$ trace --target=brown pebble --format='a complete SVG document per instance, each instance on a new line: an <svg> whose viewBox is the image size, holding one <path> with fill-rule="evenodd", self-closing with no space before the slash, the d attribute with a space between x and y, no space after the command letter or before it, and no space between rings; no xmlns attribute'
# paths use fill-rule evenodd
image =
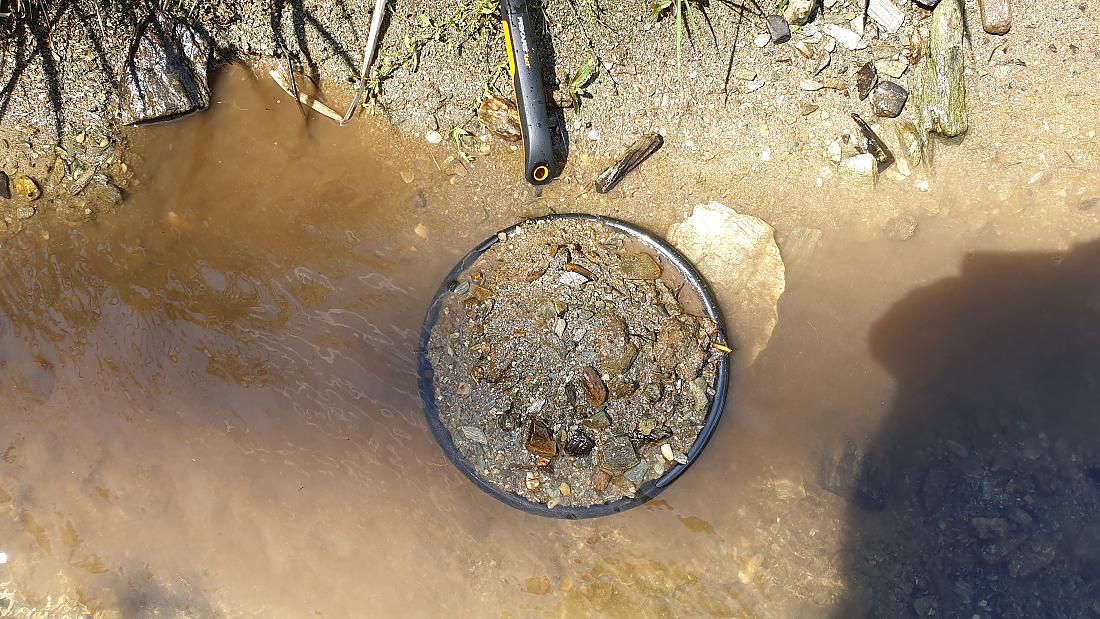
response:
<svg viewBox="0 0 1100 619"><path fill-rule="evenodd" d="M1008 0L979 0L980 13L983 29L988 33L998 35L1003 35L1009 32L1011 25L1011 8Z"/></svg>
<svg viewBox="0 0 1100 619"><path fill-rule="evenodd" d="M610 483L612 477L610 473L602 469L596 469L592 474L590 480L594 489L598 492L604 491Z"/></svg>
<svg viewBox="0 0 1100 619"><path fill-rule="evenodd" d="M519 142L522 138L518 108L512 101L491 95L487 95L483 100L477 112L480 121L493 135L507 142Z"/></svg>
<svg viewBox="0 0 1100 619"><path fill-rule="evenodd" d="M597 407L602 406L606 401L608 393L607 388L598 371L590 366L582 370L581 383L586 399L590 406Z"/></svg>
<svg viewBox="0 0 1100 619"><path fill-rule="evenodd" d="M537 419L531 419L528 431L528 435L525 446L528 452L540 458L548 460L554 458L557 453L557 445L553 438L548 427Z"/></svg>
<svg viewBox="0 0 1100 619"><path fill-rule="evenodd" d="M0 170L0 198L5 199L11 199L11 191L9 185L9 180L8 175L4 172Z"/></svg>

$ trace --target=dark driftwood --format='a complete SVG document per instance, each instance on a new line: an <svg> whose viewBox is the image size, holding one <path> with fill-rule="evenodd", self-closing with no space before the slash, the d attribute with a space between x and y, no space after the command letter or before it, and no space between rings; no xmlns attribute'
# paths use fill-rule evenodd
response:
<svg viewBox="0 0 1100 619"><path fill-rule="evenodd" d="M595 188L598 193L607 193L631 171L663 145L663 137L656 133L649 133L636 140L616 163L601 173L595 182Z"/></svg>

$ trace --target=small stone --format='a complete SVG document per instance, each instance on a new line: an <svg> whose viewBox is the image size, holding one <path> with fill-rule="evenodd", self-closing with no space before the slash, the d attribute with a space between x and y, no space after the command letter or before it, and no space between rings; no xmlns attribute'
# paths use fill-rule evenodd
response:
<svg viewBox="0 0 1100 619"><path fill-rule="evenodd" d="M856 87L858 96L861 101L866 99L877 83L877 69L874 63L868 62L860 67L856 72Z"/></svg>
<svg viewBox="0 0 1100 619"><path fill-rule="evenodd" d="M1011 8L1008 0L979 0L980 14L983 28L988 34L1003 35L1008 33L1011 27Z"/></svg>
<svg viewBox="0 0 1100 619"><path fill-rule="evenodd" d="M731 76L737 79L743 81L752 81L757 77L757 73L753 70L742 67L734 70Z"/></svg>
<svg viewBox="0 0 1100 619"><path fill-rule="evenodd" d="M878 168L876 160L874 156L868 153L864 153L842 160L837 174L844 179L859 184L873 186L877 179Z"/></svg>
<svg viewBox="0 0 1100 619"><path fill-rule="evenodd" d="M17 208L15 212L17 218L23 220L28 219L32 217L36 214L36 209L31 206L22 206Z"/></svg>
<svg viewBox="0 0 1100 619"><path fill-rule="evenodd" d="M818 75L831 64L831 55L827 52L822 54L820 58L816 62L813 73L814 77Z"/></svg>
<svg viewBox="0 0 1100 619"><path fill-rule="evenodd" d="M1018 507L1013 507L1008 512L1008 517L1017 524L1023 526L1029 526L1034 522L1034 518L1026 511Z"/></svg>
<svg viewBox="0 0 1100 619"><path fill-rule="evenodd" d="M648 463L644 461L639 461L636 465L628 470L623 474L624 478L631 482L636 487L641 485L644 481L649 469Z"/></svg>
<svg viewBox="0 0 1100 619"><path fill-rule="evenodd" d="M650 254L643 253L624 254L621 258L620 267L624 278L630 280L657 280L661 275L661 268Z"/></svg>
<svg viewBox="0 0 1100 619"><path fill-rule="evenodd" d="M897 160L898 166L903 174L909 175L915 172L923 157L923 139L918 129L910 120L900 120L895 125L895 129L901 149L900 156Z"/></svg>
<svg viewBox="0 0 1100 619"><path fill-rule="evenodd" d="M499 416L498 424L503 431L510 432L522 427L522 418L517 413L509 412Z"/></svg>
<svg viewBox="0 0 1100 619"><path fill-rule="evenodd" d="M867 15L884 29L888 33L892 34L898 31L904 22L904 15L897 7L892 0L868 0L867 7Z"/></svg>
<svg viewBox="0 0 1100 619"><path fill-rule="evenodd" d="M520 119L517 105L511 101L489 94L483 98L482 102L477 112L478 117L481 122L491 134L507 142L518 142L522 140L522 132L520 126Z"/></svg>
<svg viewBox="0 0 1100 619"><path fill-rule="evenodd" d="M488 438L482 430L473 426L460 426L460 430L468 439L478 443L484 444L488 444Z"/></svg>
<svg viewBox="0 0 1100 619"><path fill-rule="evenodd" d="M817 4L817 0L790 0L783 12L783 16L790 25L801 26L806 24L811 21Z"/></svg>
<svg viewBox="0 0 1100 619"><path fill-rule="evenodd" d="M425 137L426 141L431 144L439 144L444 140L442 135L439 131L431 130L425 133Z"/></svg>
<svg viewBox="0 0 1100 619"><path fill-rule="evenodd" d="M568 483L562 482L559 486L559 490L562 495L566 497L571 496L572 493L571 488Z"/></svg>
<svg viewBox="0 0 1100 619"><path fill-rule="evenodd" d="M638 354L638 349L636 345L631 342L627 342L624 346L621 355L614 359L610 360L603 364L603 369L609 373L621 374L630 368L633 364Z"/></svg>
<svg viewBox="0 0 1100 619"><path fill-rule="evenodd" d="M746 83L744 87L743 92L746 94L754 92L758 90L764 86L765 82L761 80L754 80Z"/></svg>
<svg viewBox="0 0 1100 619"><path fill-rule="evenodd" d="M774 44L780 44L785 43L790 40L791 36L790 27L787 21L780 15L768 15L765 20L769 31L770 41Z"/></svg>
<svg viewBox="0 0 1100 619"><path fill-rule="evenodd" d="M884 74L894 79L901 78L909 67L907 62L896 60L885 60L881 61L876 61L875 66L879 73Z"/></svg>
<svg viewBox="0 0 1100 619"><path fill-rule="evenodd" d="M550 431L545 424L536 419L532 419L529 424L528 431L528 436L524 446L528 452L536 456L551 459L555 457L557 453L557 445L552 436Z"/></svg>
<svg viewBox="0 0 1100 619"><path fill-rule="evenodd" d="M813 58L813 52L811 48L807 45L805 41L799 40L794 43L793 46L804 58L809 59Z"/></svg>
<svg viewBox="0 0 1100 619"><path fill-rule="evenodd" d="M645 436L651 435L657 426L657 420L653 418L645 418L639 422L637 430L641 434Z"/></svg>
<svg viewBox="0 0 1100 619"><path fill-rule="evenodd" d="M685 391L692 399L692 405L691 410L697 414L702 414L707 408L709 404L709 400L707 392L708 385L706 380L701 376L685 385Z"/></svg>
<svg viewBox="0 0 1100 619"><path fill-rule="evenodd" d="M19 175L14 182L14 193L21 198L27 201L32 201L36 200L41 196L41 192L36 182L27 175Z"/></svg>
<svg viewBox="0 0 1100 619"><path fill-rule="evenodd" d="M771 40L770 34L765 33L760 33L754 37L753 41L755 46L761 48L765 47Z"/></svg>
<svg viewBox="0 0 1100 619"><path fill-rule="evenodd" d="M595 441L590 435L580 428L575 428L566 440L564 447L564 451L569 455L575 457L583 457L588 455L592 450L595 445Z"/></svg>
<svg viewBox="0 0 1100 619"><path fill-rule="evenodd" d="M5 199L10 199L12 194L10 188L8 175L4 172L0 170L0 198Z"/></svg>
<svg viewBox="0 0 1100 619"><path fill-rule="evenodd" d="M403 182L407 184L411 184L415 179L414 175L411 172L402 170L404 171L399 172Z"/></svg>
<svg viewBox="0 0 1100 619"><path fill-rule="evenodd" d="M587 366L582 370L581 379L581 385L586 399L589 405L595 407L601 406L606 402L608 393L607 388L598 371L591 366Z"/></svg>
<svg viewBox="0 0 1100 619"><path fill-rule="evenodd" d="M940 0L914 0L914 3L928 10L933 10L938 5Z"/></svg>
<svg viewBox="0 0 1100 619"><path fill-rule="evenodd" d="M579 273L568 271L563 271L559 277L559 281L563 284L570 286L580 286L590 281L590 279Z"/></svg>
<svg viewBox="0 0 1100 619"><path fill-rule="evenodd" d="M609 428L611 425L611 419L607 412L600 410L582 421L581 423L590 429L601 430Z"/></svg>
<svg viewBox="0 0 1100 619"><path fill-rule="evenodd" d="M597 492L601 492L605 490L609 484L612 478L611 473L602 469L597 469L593 471L590 479L590 483Z"/></svg>
<svg viewBox="0 0 1100 619"><path fill-rule="evenodd" d="M894 118L900 115L908 97L908 93L904 88L897 84L892 82L881 82L874 89L872 95L872 106L876 115L882 117Z"/></svg>
<svg viewBox="0 0 1100 619"><path fill-rule="evenodd" d="M667 443L662 445L660 450L662 455L666 460L670 461L674 461L675 459L671 445Z"/></svg>
<svg viewBox="0 0 1100 619"><path fill-rule="evenodd" d="M539 488L541 484L541 480L538 474L532 471L528 471L525 475L525 485L528 490L535 490Z"/></svg>
<svg viewBox="0 0 1100 619"><path fill-rule="evenodd" d="M867 43L863 41L861 36L855 32L851 30L835 24L827 24L822 28L822 32L833 39L842 46L849 50L859 50L867 47Z"/></svg>
<svg viewBox="0 0 1100 619"><path fill-rule="evenodd" d="M801 80L799 84L800 89L807 91L815 91L819 90L825 86L822 83L815 80Z"/></svg>
<svg viewBox="0 0 1100 619"><path fill-rule="evenodd" d="M617 377L611 380L608 385L610 397L613 399L621 399L629 396L637 391L637 386L634 382Z"/></svg>
<svg viewBox="0 0 1100 619"><path fill-rule="evenodd" d="M630 469L638 464L639 460L636 452L629 438L622 436L614 436L602 447L603 462L614 474L620 474Z"/></svg>
<svg viewBox="0 0 1100 619"><path fill-rule="evenodd" d="M807 116L815 112L819 109L819 106L811 103L804 102L800 104L800 115Z"/></svg>
<svg viewBox="0 0 1100 619"><path fill-rule="evenodd" d="M892 218L887 222L886 231L889 237L895 239L903 241L909 240L915 236L918 224L916 218L907 214L903 214Z"/></svg>

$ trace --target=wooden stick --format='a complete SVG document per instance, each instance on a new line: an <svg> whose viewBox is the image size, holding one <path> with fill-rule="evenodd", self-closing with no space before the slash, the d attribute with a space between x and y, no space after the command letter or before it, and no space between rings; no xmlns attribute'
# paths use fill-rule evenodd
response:
<svg viewBox="0 0 1100 619"><path fill-rule="evenodd" d="M663 137L656 133L649 133L636 140L616 163L601 173L595 182L596 192L603 194L608 192L616 186L624 177L663 145Z"/></svg>
<svg viewBox="0 0 1100 619"><path fill-rule="evenodd" d="M350 121L361 101L369 69L374 59L378 44L378 39L386 6L386 0L376 0L372 21L367 43L364 52L359 79L355 94L344 116L336 121L343 125Z"/></svg>
<svg viewBox="0 0 1100 619"><path fill-rule="evenodd" d="M308 106L319 113L338 123L342 123L342 118L339 114L323 103L303 93L298 92L296 98L299 102ZM292 91L292 85L279 69L274 69L269 72L274 81L290 96L295 97L295 95Z"/></svg>

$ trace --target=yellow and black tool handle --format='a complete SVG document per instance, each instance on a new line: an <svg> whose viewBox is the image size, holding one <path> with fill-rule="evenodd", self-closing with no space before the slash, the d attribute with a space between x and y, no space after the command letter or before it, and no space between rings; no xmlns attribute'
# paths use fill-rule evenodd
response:
<svg viewBox="0 0 1100 619"><path fill-rule="evenodd" d="M548 182L556 174L540 62L533 35L534 31L527 0L500 0L505 39L509 58L509 68L513 78L525 151L525 177L531 184L540 185Z"/></svg>

